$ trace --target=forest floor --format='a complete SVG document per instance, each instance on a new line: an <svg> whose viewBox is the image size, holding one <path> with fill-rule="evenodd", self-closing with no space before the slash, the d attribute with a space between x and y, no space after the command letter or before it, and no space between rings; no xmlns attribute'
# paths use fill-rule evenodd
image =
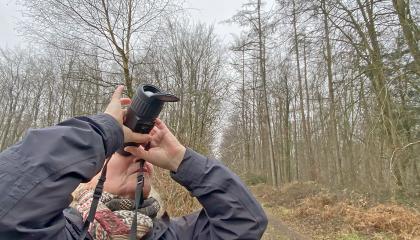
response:
<svg viewBox="0 0 420 240"><path fill-rule="evenodd" d="M316 239L361 240L373 239L382 240L399 240L414 239L420 240L420 202L411 202L410 206L394 202L375 200L364 195L348 191L334 192L326 189L319 185L311 182L289 184L280 188L276 188L263 184L254 185L250 187L264 208L269 220L269 225L262 239L267 240L288 239L299 240Z"/></svg>

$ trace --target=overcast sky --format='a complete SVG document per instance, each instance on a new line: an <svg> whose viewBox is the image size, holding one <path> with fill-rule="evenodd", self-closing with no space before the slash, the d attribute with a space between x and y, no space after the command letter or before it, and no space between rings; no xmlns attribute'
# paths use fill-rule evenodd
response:
<svg viewBox="0 0 420 240"><path fill-rule="evenodd" d="M219 35L220 39L226 42L231 39L231 33L236 33L237 35L240 31L237 25L221 24L220 22L228 19L236 13L247 0L185 0L185 8L188 8L193 19L199 21L209 24L214 24L216 33ZM23 39L19 37L16 28L16 24L21 15L16 4L16 0L0 0L0 47L13 47L23 43Z"/></svg>
<svg viewBox="0 0 420 240"><path fill-rule="evenodd" d="M0 47L4 47L7 46L11 47L15 46L18 41L19 43L19 39L15 30L16 22L17 19L20 15L17 10L17 5L16 7L15 1L9 0L0 0Z"/></svg>

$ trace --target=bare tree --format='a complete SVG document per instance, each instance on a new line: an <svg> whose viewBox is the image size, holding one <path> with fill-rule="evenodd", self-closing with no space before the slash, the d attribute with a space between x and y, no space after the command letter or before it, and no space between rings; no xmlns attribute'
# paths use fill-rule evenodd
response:
<svg viewBox="0 0 420 240"><path fill-rule="evenodd" d="M420 52L419 48L420 36L420 31L418 25L413 18L411 13L409 1L403 0L393 0L393 5L396 12L407 44L410 52L414 60L413 64L414 71L420 76Z"/></svg>
<svg viewBox="0 0 420 240"><path fill-rule="evenodd" d="M128 96L133 96L133 87L131 71L133 65L140 64L134 61L134 54L140 51L147 49L147 39L160 28L160 20L177 9L169 0L128 0L110 1L106 0L96 1L86 0L70 1L48 0L25 0L24 2L29 18L35 24L30 24L28 30L30 34L52 45L62 49L68 49L69 44L73 42L80 42L80 49L71 49L83 54L90 54L88 49L93 47L100 50L99 55L103 60L110 60L118 65L122 71L124 78L124 82L127 88Z"/></svg>

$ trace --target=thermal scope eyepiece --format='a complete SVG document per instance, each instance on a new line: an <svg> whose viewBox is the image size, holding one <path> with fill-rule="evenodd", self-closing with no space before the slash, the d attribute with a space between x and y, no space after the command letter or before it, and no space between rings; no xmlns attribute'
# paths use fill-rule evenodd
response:
<svg viewBox="0 0 420 240"><path fill-rule="evenodd" d="M160 113L163 108L165 102L175 102L179 101L179 98L169 93L164 92L155 86L149 84L145 84L140 86L137 90L136 94L132 100L132 102L127 111L126 118L124 125L131 129L134 132L145 134L149 133L153 128L155 119L159 116ZM126 156L131 154L126 152L122 148L117 152ZM127 143L123 146L135 146L138 144L132 143Z"/></svg>

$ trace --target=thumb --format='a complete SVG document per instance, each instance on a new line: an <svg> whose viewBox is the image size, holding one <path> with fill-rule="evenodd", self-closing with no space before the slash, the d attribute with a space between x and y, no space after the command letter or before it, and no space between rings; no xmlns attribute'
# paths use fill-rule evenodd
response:
<svg viewBox="0 0 420 240"><path fill-rule="evenodd" d="M125 151L131 153L133 156L146 160L146 162L149 156L149 152L144 149L143 146L140 145L139 147L129 146L125 147L124 149Z"/></svg>
<svg viewBox="0 0 420 240"><path fill-rule="evenodd" d="M133 132L132 130L125 126L123 126L123 130L125 141L126 142L133 142L142 144L147 143L151 141L151 136L148 134L144 134Z"/></svg>
<svg viewBox="0 0 420 240"><path fill-rule="evenodd" d="M123 85L119 85L115 91L114 92L111 98L111 102L119 104L120 103L120 99L122 95L124 87Z"/></svg>
<svg viewBox="0 0 420 240"><path fill-rule="evenodd" d="M113 117L114 117L121 125L123 120L121 108L121 104L120 99L124 88L122 85L117 87L112 96L110 102L106 108L105 112Z"/></svg>

